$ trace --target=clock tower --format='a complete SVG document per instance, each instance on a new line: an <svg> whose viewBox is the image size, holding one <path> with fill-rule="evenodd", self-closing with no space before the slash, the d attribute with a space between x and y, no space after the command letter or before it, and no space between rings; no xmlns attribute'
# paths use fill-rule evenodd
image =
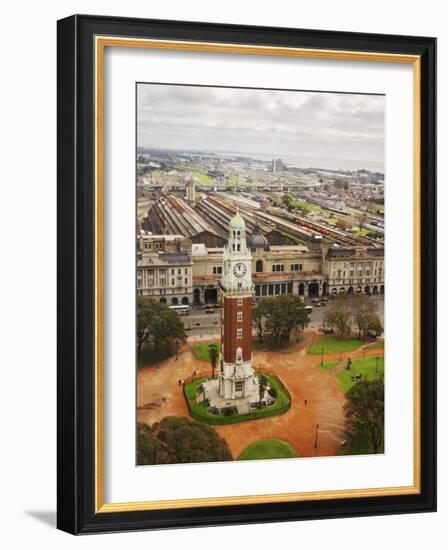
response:
<svg viewBox="0 0 448 550"><path fill-rule="evenodd" d="M252 362L252 313L253 287L251 269L251 254L246 243L246 228L244 220L237 209L236 215L229 222L229 238L223 254L223 275L220 282L221 292L221 367L219 375L219 395L225 399L233 399L250 398L257 393L257 381L254 377Z"/></svg>

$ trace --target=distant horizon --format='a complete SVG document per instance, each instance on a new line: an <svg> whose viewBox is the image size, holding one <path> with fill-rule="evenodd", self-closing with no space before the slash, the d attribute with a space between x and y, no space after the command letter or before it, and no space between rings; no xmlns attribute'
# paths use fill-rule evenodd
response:
<svg viewBox="0 0 448 550"><path fill-rule="evenodd" d="M282 158L287 163L304 168L323 168L355 171L361 169L384 173L384 130L385 108L384 96L359 94L210 87L162 84L139 83L137 87L137 146L178 151L195 150L212 153L225 153L243 156ZM308 163L313 159L325 161L325 165L313 166Z"/></svg>
<svg viewBox="0 0 448 550"><path fill-rule="evenodd" d="M268 163L273 159L280 159L288 166L306 169L318 169L355 172L359 170L367 170L370 172L380 173L384 176L383 162L371 161L343 158L335 158L312 156L290 155L283 155L279 153L259 153L252 151L241 151L205 149L192 149L178 148L162 147L154 145L139 145L137 148L188 154L210 154L216 156L223 155L244 157ZM298 158L309 161L313 160L320 161L324 161L324 165L313 164L301 165L297 163ZM339 167L335 165L339 163L340 166L345 163L346 167Z"/></svg>

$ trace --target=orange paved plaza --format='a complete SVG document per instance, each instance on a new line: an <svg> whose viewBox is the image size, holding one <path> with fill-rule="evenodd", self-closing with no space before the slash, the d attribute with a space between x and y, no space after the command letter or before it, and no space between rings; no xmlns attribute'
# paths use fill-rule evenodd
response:
<svg viewBox="0 0 448 550"><path fill-rule="evenodd" d="M347 357L352 358L383 354L383 350L360 348L356 351L342 353L324 354L324 361L342 359L342 363L327 373L319 369L321 356L309 355L305 352L313 337L320 337L315 333L307 332L303 342L285 351L253 351L254 369L263 368L274 371L290 392L292 399L290 409L282 415L222 426L214 426L217 432L227 440L233 456L236 459L245 447L259 439L276 438L289 442L300 457L336 455L346 436L344 429L345 421L343 409L345 397L336 377L337 372L345 366ZM199 375L211 376L211 369L208 363L197 359L192 350L194 344L186 344L180 351L177 361L174 356L162 362L138 369L137 380L137 421L149 424L156 422L166 416L181 416L190 417L184 396L182 386L179 382L191 377L194 371ZM318 445L315 449L316 424L319 424Z"/></svg>

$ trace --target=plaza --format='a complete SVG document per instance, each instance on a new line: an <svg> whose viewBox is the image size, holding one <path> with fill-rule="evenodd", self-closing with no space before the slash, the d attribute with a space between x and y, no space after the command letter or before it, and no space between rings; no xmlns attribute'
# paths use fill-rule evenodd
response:
<svg viewBox="0 0 448 550"><path fill-rule="evenodd" d="M383 356L384 350L373 347L368 343L362 343L357 350L346 352L323 353L323 363L336 362L332 369L326 370L321 368L322 356L307 353L309 346L323 336L319 332L307 331L302 342L276 351L253 349L253 355L255 367L272 371L281 379L291 396L291 405L288 411L282 415L240 422L236 424L215 426L216 431L225 438L235 460L251 443L266 439L280 439L287 442L299 457L324 456L334 456L338 453L347 437L343 407L346 401L344 391L338 380L338 373L345 369L348 357L354 361L361 358ZM137 373L137 421L149 424L160 421L164 416L177 416L190 417L189 410L183 391L183 382L194 377L211 377L210 363L196 358L193 349L195 343L189 342L179 350L178 359L174 356L164 361L140 368Z"/></svg>

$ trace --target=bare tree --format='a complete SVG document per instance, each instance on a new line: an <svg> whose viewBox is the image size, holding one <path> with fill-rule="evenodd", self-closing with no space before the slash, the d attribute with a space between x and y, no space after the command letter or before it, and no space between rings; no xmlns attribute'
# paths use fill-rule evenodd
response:
<svg viewBox="0 0 448 550"><path fill-rule="evenodd" d="M324 315L324 323L334 329L342 336L348 336L351 332L351 326L352 314L349 303L346 297L339 297L330 304Z"/></svg>
<svg viewBox="0 0 448 550"><path fill-rule="evenodd" d="M358 338L365 337L369 328L371 318L376 312L375 304L368 296L360 294L352 297L351 302L351 309L353 320L358 329Z"/></svg>

